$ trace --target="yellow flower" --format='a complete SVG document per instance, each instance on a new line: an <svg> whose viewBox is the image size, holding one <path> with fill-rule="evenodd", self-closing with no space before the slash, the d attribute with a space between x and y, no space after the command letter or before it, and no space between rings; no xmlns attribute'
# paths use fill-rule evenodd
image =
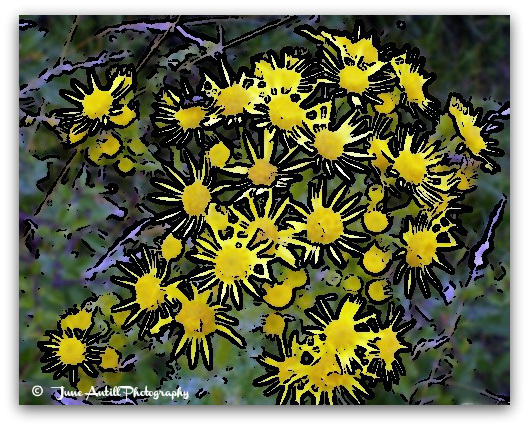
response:
<svg viewBox="0 0 529 428"><path fill-rule="evenodd" d="M184 245L181 240L177 239L171 232L163 240L161 244L161 248L160 248L162 256L166 261L174 260L178 259L181 255L184 247Z"/></svg>
<svg viewBox="0 0 529 428"><path fill-rule="evenodd" d="M401 234L401 240L402 244L399 250L395 253L395 257L402 258L395 272L395 283L399 282L404 276L404 293L407 298L411 298L417 284L425 298L431 295L429 283L442 295L442 284L432 271L434 266L442 269L448 273L454 270L443 257L440 252L454 249L460 247L450 230L454 225L448 222L444 225L445 220L438 219L433 221L424 213L420 213L415 219L409 218L405 219Z"/></svg>
<svg viewBox="0 0 529 428"><path fill-rule="evenodd" d="M310 63L310 58L307 51L300 49L284 48L279 56L273 51L257 56L253 58L253 72L254 76L264 82L263 90L265 95L273 95L299 92L304 93L309 93L313 91L315 86L312 81L309 69Z"/></svg>
<svg viewBox="0 0 529 428"><path fill-rule="evenodd" d="M255 104L258 103L263 92L263 88L258 86L258 80L249 76L243 71L236 76L228 64L224 55L219 61L219 68L221 72L221 82L210 76L205 71L203 74L203 81L200 87L200 91L204 93L209 98L213 100L213 106L216 110L218 115L226 120L228 126L233 122L240 122L245 112L253 111Z"/></svg>
<svg viewBox="0 0 529 428"><path fill-rule="evenodd" d="M322 46L321 65L323 70L318 80L320 82L335 84L339 87L339 94L350 94L375 104L381 103L376 94L392 91L393 87L393 75L385 70L387 64L379 59L378 51L373 43L372 34L367 38L361 35L363 29L357 28L353 39L341 36L339 32L322 30L316 31L306 28L301 30L302 34L312 39Z"/></svg>
<svg viewBox="0 0 529 428"><path fill-rule="evenodd" d="M331 126L327 124L315 127L313 130L306 128L301 131L308 140L307 146L315 157L316 164L323 172L326 176L330 177L337 175L346 181L353 182L355 173L367 173L369 169L366 161L375 158L364 150L361 144L368 141L371 131L367 128L367 124L362 117L358 110L352 110L349 114L343 117L336 126ZM334 118L329 120L334 122Z"/></svg>
<svg viewBox="0 0 529 428"><path fill-rule="evenodd" d="M360 200L360 194L347 198L346 194L349 187L344 184L340 185L330 196L330 201L325 204L326 194L326 183L320 180L314 185L310 186L309 191L308 208L298 203L293 204L303 218L299 220L292 220L287 223L296 229L291 243L304 249L304 262L310 261L315 267L323 263L323 254L325 250L331 260L338 266L344 266L346 262L341 251L351 254L360 254L361 250L353 242L367 239L366 235L348 230L347 226L358 218L364 212L364 207L357 207Z"/></svg>
<svg viewBox="0 0 529 428"><path fill-rule="evenodd" d="M181 91L173 87L164 87L156 96L156 100L154 104L154 112L152 119L157 134L163 138L163 144L170 146L181 147L193 139L199 144L204 144L206 140L205 130L212 127L221 119L216 113L211 101L202 100L194 102L195 96L186 80L181 82Z"/></svg>
<svg viewBox="0 0 529 428"><path fill-rule="evenodd" d="M484 117L482 109L473 107L472 103L463 99L459 94L451 94L447 104L447 110L454 123L455 128L460 137L465 151L469 153L474 158L483 162L483 167L489 172L494 173L500 169L499 165L490 157L494 156L502 156L503 152L498 146L498 142L491 137L487 129L491 123L487 118L491 118L490 113Z"/></svg>
<svg viewBox="0 0 529 428"><path fill-rule="evenodd" d="M212 179L208 160L202 160L200 169L190 153L185 149L182 153L189 170L189 178L184 175L171 166L161 163L163 169L167 176L167 179L152 178L151 185L163 191L150 194L148 198L155 203L173 207L156 215L156 221L162 223L167 222L172 225L172 233L180 239L202 231L209 206L213 203L213 196L216 191L212 186Z"/></svg>
<svg viewBox="0 0 529 428"><path fill-rule="evenodd" d="M266 130L258 134L260 138L258 143L253 142L248 132L243 132L242 143L246 153L246 162L237 162L226 165L222 168L222 172L237 179L229 182L223 188L227 190L233 190L237 191L236 200L248 194L260 193L270 189L287 190L292 183L300 180L298 173L307 169L313 162L309 159L303 159L295 161L290 160L295 154L295 149L289 152L288 156L277 157L277 144L273 141L272 134Z"/></svg>
<svg viewBox="0 0 529 428"><path fill-rule="evenodd" d="M390 250L386 248L380 248L375 240L368 249L363 255L361 260L361 264L364 270L368 273L374 275L379 275L387 270L390 264L392 254Z"/></svg>
<svg viewBox="0 0 529 428"><path fill-rule="evenodd" d="M85 308L81 309L78 309L77 312L71 313L63 317L60 321L60 326L62 330L71 329L69 330L79 329L83 331L89 330L93 323L93 313Z"/></svg>
<svg viewBox="0 0 529 428"><path fill-rule="evenodd" d="M332 310L328 301L332 297L321 297L316 300L316 306L306 311L306 315L317 325L313 327L308 327L304 330L309 334L319 335L324 334L325 340L321 345L321 351L335 356L340 368L346 370L351 370L355 364L362 365L362 362L356 352L358 347L366 348L368 341L375 337L375 333L371 331L359 331L356 327L362 324L365 325L366 321L375 317L375 314L364 312L365 308L365 299L359 296L346 295L340 302L336 311Z"/></svg>
<svg viewBox="0 0 529 428"><path fill-rule="evenodd" d="M283 282L272 284L266 284L262 287L266 294L263 296L263 300L271 307L277 309L282 309L288 307L293 303L295 296L295 290L304 286L308 280L308 276L306 270L293 271L289 269Z"/></svg>
<svg viewBox="0 0 529 428"><path fill-rule="evenodd" d="M237 218L237 223L234 227L237 234L240 230L247 235L255 237L255 242L269 241L273 244L266 253L267 254L280 259L290 266L295 268L297 256L294 251L290 248L292 241L292 236L294 229L284 222L284 218L291 206L290 198L279 199L272 190L268 190L263 197L247 197L243 200L243 204L231 209L232 214Z"/></svg>
<svg viewBox="0 0 529 428"><path fill-rule="evenodd" d="M247 291L252 295L258 297L256 279L271 280L268 263L273 257L267 254L273 242L266 240L255 241L255 236L236 234L228 238L222 239L214 229L210 240L203 236L196 239L195 244L196 252L190 256L198 265L192 280L197 281L200 293L207 289L218 288L218 300L223 303L229 295L236 309L242 308L243 289Z"/></svg>
<svg viewBox="0 0 529 428"><path fill-rule="evenodd" d="M193 296L190 298L177 287L172 287L172 298L177 300L181 306L180 310L170 321L174 321L181 326L181 332L175 342L172 357L176 359L187 350L187 355L190 368L196 368L200 354L205 366L210 371L213 367L213 352L211 338L217 332L241 348L245 347L245 341L232 327L238 323L236 319L227 314L228 307L211 302L211 293L198 294L192 290Z"/></svg>
<svg viewBox="0 0 529 428"><path fill-rule="evenodd" d="M112 281L117 284L128 289L131 293L131 297L115 305L111 310L116 315L123 311L131 311L122 327L127 328L134 324L138 324L140 329L139 334L141 338L156 325L160 318L170 313L173 307L171 301L167 299L168 287L172 284L179 283L179 281L170 281L168 263L159 257L159 252L143 246L141 250L141 259L130 253L130 263L117 262L117 266L126 276L122 277L112 276Z"/></svg>
<svg viewBox="0 0 529 428"><path fill-rule="evenodd" d="M101 360L101 354L103 350L97 343L100 339L100 335L90 334L90 328L83 330L77 328L73 329L69 328L63 331L61 327L62 319L58 324L59 330L50 330L45 333L46 340L39 341L37 345L43 353L41 361L44 365L41 370L45 373L52 372L54 379L58 379L62 377L67 377L72 386L76 385L79 381L79 369L91 377L97 377L97 367Z"/></svg>
<svg viewBox="0 0 529 428"><path fill-rule="evenodd" d="M383 381L386 390L390 390L392 384L398 384L400 375L405 375L405 370L399 354L406 352L410 352L411 346L404 340L403 335L414 326L415 320L402 323L404 309L400 306L396 309L390 303L387 316L387 320L384 324L378 320L379 327L379 331L376 338L372 339L368 344L366 357L369 361L368 371Z"/></svg>
<svg viewBox="0 0 529 428"><path fill-rule="evenodd" d="M115 371L119 370L121 356L119 352L111 346L107 346L101 356L101 362L99 366L104 370Z"/></svg>
<svg viewBox="0 0 529 428"><path fill-rule="evenodd" d="M449 192L458 183L451 170L443 164L446 155L440 148L439 141L433 141L410 126L404 125L397 131L396 150L385 153L390 161L391 171L386 172L397 177L397 185L411 192L413 197L420 206L432 206L437 201L441 200L440 194Z"/></svg>
<svg viewBox="0 0 529 428"><path fill-rule="evenodd" d="M435 74L429 74L423 70L425 59L419 55L419 50L415 49L409 49L404 53L391 59L391 64L397 76L400 88L404 96L404 105L408 107L413 116L417 117L419 111L423 113L427 118L433 119L437 118L439 114L439 102L428 94L427 89L428 85L432 83L435 78Z"/></svg>
<svg viewBox="0 0 529 428"><path fill-rule="evenodd" d="M84 142L88 137L96 134L102 129L122 128L127 126L136 118L137 112L129 106L129 93L135 88L135 79L133 66L121 65L107 69L107 85L102 85L93 70L87 70L88 82L87 87L75 79L72 80L72 91L61 91L61 96L75 105L75 108L69 108L59 109L54 112L56 117L60 119L61 127L68 133L67 144L75 145Z"/></svg>

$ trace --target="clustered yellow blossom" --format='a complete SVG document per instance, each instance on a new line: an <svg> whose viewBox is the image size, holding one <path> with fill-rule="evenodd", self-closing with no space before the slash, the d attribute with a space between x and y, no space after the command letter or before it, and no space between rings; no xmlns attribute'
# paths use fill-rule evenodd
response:
<svg viewBox="0 0 529 428"><path fill-rule="evenodd" d="M352 33L304 26L296 31L316 44L316 55L298 47L256 54L245 67L235 73L224 54L216 57L216 70L202 70L195 89L186 79L173 79L175 86L164 85L151 97L153 138L160 137L159 148L170 148L149 181L155 191L146 196L154 213L150 220L158 235L152 244L135 244L125 252L125 259L116 264L122 275L112 277L114 292L97 298L90 309L79 308L68 313L40 345L44 353L44 370L69 379L82 390L101 372L119 371L127 335L136 328L139 340L171 340L174 345L168 360L180 364L184 355L191 370L201 364L210 371L215 367L214 336L219 335L238 348L246 349L245 334L260 332L275 345L273 350L267 345L257 360L267 371L253 382L268 396L275 395L278 403L357 404L373 396L373 387L380 381L388 391L406 373L400 355L411 350L403 335L415 324L393 300L396 294L412 300L418 291L426 298L444 296L439 271L453 272L446 254L462 247L460 215L466 196L477 188L479 173L495 173L500 167L494 158L503 155L489 129L492 114L486 114L461 95L452 92L443 111L440 102L427 91L436 76L426 70L426 61L415 48L385 49L376 33L356 24ZM119 160L119 170L133 173L134 161L121 156L125 147L139 157L148 149L142 139L125 142L118 133L138 117L134 107L135 73L128 65L108 69L106 86L90 71L87 86L73 79L72 90L61 94L76 107L58 111L69 145L83 145L90 160L99 165L102 159ZM242 310L257 307L262 311L252 331L238 321ZM111 326L107 332L94 332L93 314L102 312Z"/></svg>

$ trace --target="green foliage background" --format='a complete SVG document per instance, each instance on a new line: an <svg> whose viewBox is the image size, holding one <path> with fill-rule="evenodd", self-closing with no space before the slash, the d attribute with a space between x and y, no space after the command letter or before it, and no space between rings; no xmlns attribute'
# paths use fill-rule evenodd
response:
<svg viewBox="0 0 529 428"><path fill-rule="evenodd" d="M67 308L82 301L93 293L117 291L108 279L115 271L110 269L97 275L94 280L86 279L85 273L121 234L124 228L149 215L142 204L142 198L151 190L146 176L157 166L149 164L132 178L122 178L110 167L101 171L80 162L73 165L63 184L53 192L50 204L34 219L33 213L70 155L61 145L61 140L40 120L53 109L66 106L58 91L69 87L72 76L85 81L85 70L78 69L74 73L57 77L28 94L36 120L20 128L19 140L20 296L19 320L20 348L20 404L52 404L50 386L68 386L64 380L56 381L40 371L40 353L36 345L45 330L54 328L59 315ZM436 404L499 403L498 395L509 396L509 297L509 202L496 232L494 250L489 257L490 267L465 290L459 286L468 276L467 259L458 265L454 276L441 278L445 285L451 280L456 286L451 305L445 306L441 300L418 301L421 311L433 322L427 322L412 306L411 311L419 320L418 327L408 334L408 341L415 345L420 338L436 339L443 330L450 330L458 306L464 302L462 316L452 339L439 347L425 346L419 356L403 355L407 374L391 394L378 387L370 404L432 403ZM384 42L407 43L417 47L426 58L426 70L438 74L429 91L444 103L450 91L456 91L486 109L498 109L498 104L509 100L509 18L502 16L479 17L405 16L321 16L317 18L300 16L227 49L228 59L235 70L240 66L248 66L251 55L270 49L279 50L286 45L305 46L313 52L315 47L292 31L294 26L302 24L322 25L331 28L352 30L355 20L361 18L368 29L375 28ZM244 310L239 314L241 331L248 341L247 351L241 351L222 338L214 338L214 371L208 372L200 367L190 372L184 359L179 360L183 366L168 368L164 365L173 342L157 343L154 350L137 352L136 370L128 374L118 383L157 389L163 376L162 390L184 389L190 392L190 404L273 404L274 397L267 398L250 383L264 371L254 360L263 345L274 350L273 343L258 333L250 333L264 308L250 305L247 296ZM59 57L76 64L105 51L116 52L126 49L130 54L123 62L136 64L156 36L153 32L97 34L102 28L140 19L163 20L168 17L108 16L82 16L77 18L77 29L70 43L66 45L74 16L23 16L39 25L20 32L20 84L31 82L45 69L54 65ZM149 116L153 97L165 79L169 84L184 74L196 85L199 68L212 68L212 61L206 55L219 46L208 40L202 49L177 34L170 34L159 46L138 77L141 119L128 137L150 136ZM509 195L509 122L498 138L506 156L500 160L502 171L494 176L479 173L479 191L471 193L465 202L473 208L473 212L463 215L462 220L468 231L463 240L471 248L483 235L490 212L503 195ZM204 24L186 26L214 38L220 25L226 42L282 17L202 17L184 16L181 22L204 20ZM313 295L336 285L336 278L347 273L329 270L311 279ZM419 382L428 376L433 367L438 375L452 373L442 384ZM196 64L172 72L170 65L202 56L206 57ZM120 186L113 205L103 194L110 182ZM147 229L139 238L141 242L150 242L162 229ZM45 392L41 397L33 397L31 387L41 385ZM464 257L463 251L454 256L456 262ZM405 29L398 29L397 21L405 22ZM305 196L298 191L294 198L304 200ZM160 404L168 401L160 399L146 404Z"/></svg>

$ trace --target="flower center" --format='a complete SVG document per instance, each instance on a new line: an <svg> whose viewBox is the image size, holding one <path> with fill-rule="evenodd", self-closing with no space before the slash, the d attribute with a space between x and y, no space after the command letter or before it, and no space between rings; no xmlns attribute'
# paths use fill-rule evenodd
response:
<svg viewBox="0 0 529 428"><path fill-rule="evenodd" d="M150 273L139 278L135 285L136 301L139 305L141 310L147 310L149 311L157 309L164 300L164 292L161 287L161 279L155 277L154 273Z"/></svg>
<svg viewBox="0 0 529 428"><path fill-rule="evenodd" d="M345 66L345 68L340 71L339 76L339 85L343 88L350 92L354 93L361 94L369 87L368 72L360 69L356 66Z"/></svg>
<svg viewBox="0 0 529 428"><path fill-rule="evenodd" d="M343 223L340 214L335 212L331 208L317 207L307 218L307 236L310 241L322 244L329 244L337 240L342 234L344 230Z"/></svg>
<svg viewBox="0 0 529 428"><path fill-rule="evenodd" d="M211 200L211 195L207 187L203 185L201 181L196 181L190 185L186 186L183 192L182 197L183 206L186 213L191 216L197 216L204 215L207 207Z"/></svg>
<svg viewBox="0 0 529 428"><path fill-rule="evenodd" d="M268 239L272 241L272 242L276 242L278 238L278 232L277 228L272 219L267 217L263 218L258 218L250 223L248 227L248 234L253 235L256 231L255 243L259 242L264 241Z"/></svg>
<svg viewBox="0 0 529 428"><path fill-rule="evenodd" d="M242 114L245 108L249 105L251 98L247 90L239 84L235 84L231 86L221 90L217 98L217 105L222 108L221 114L225 116L230 116Z"/></svg>
<svg viewBox="0 0 529 428"><path fill-rule="evenodd" d="M232 284L240 280L244 280L248 278L252 272L253 265L252 252L247 248L237 248L234 244L230 244L220 250L217 254L215 261L215 273L218 278L225 283Z"/></svg>
<svg viewBox="0 0 529 428"><path fill-rule="evenodd" d="M185 303L182 307L176 318L184 327L185 333L190 336L195 338L204 337L212 333L216 330L215 315L214 309L208 305L200 301L193 300Z"/></svg>
<svg viewBox="0 0 529 428"><path fill-rule="evenodd" d="M315 134L314 146L322 157L329 160L335 160L340 157L343 153L346 142L338 133L325 129Z"/></svg>
<svg viewBox="0 0 529 428"><path fill-rule="evenodd" d="M289 95L282 94L280 95L274 96L268 105L269 109L269 114L272 124L283 130L291 130L297 126L301 126L305 117L305 111L297 103L292 101Z"/></svg>
<svg viewBox="0 0 529 428"><path fill-rule="evenodd" d="M419 184L423 181L427 171L427 161L420 153L412 153L409 151L404 151L396 158L393 166L403 179L410 183Z"/></svg>
<svg viewBox="0 0 529 428"><path fill-rule="evenodd" d="M105 116L108 115L113 102L113 98L110 91L102 91L96 88L91 94L87 94L84 98L82 102L84 112L87 117L91 119L101 119Z"/></svg>
<svg viewBox="0 0 529 428"><path fill-rule="evenodd" d="M265 159L256 159L253 166L249 168L248 172L248 176L253 183L257 185L271 186L274 181L277 174L277 168Z"/></svg>
<svg viewBox="0 0 529 428"><path fill-rule="evenodd" d="M59 346L57 353L62 363L69 365L77 365L83 362L85 358L86 346L79 339L66 337L61 340Z"/></svg>
<svg viewBox="0 0 529 428"><path fill-rule="evenodd" d="M407 249L406 260L409 265L413 267L423 267L431 264L435 256L438 245L437 242L437 235L433 232L428 230L426 231L420 231L411 234L405 238L407 245Z"/></svg>
<svg viewBox="0 0 529 428"><path fill-rule="evenodd" d="M179 121L182 128L185 130L197 128L206 115L206 111L197 105L193 107L185 108L181 109L174 114L175 119Z"/></svg>

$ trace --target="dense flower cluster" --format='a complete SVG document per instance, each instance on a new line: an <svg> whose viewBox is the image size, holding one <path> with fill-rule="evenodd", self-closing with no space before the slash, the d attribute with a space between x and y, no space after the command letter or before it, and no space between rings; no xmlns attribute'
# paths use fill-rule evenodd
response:
<svg viewBox="0 0 529 428"><path fill-rule="evenodd" d="M400 355L411 350L403 335L415 324L392 299L398 287L408 300L420 293L426 298L444 295L438 272L453 272L444 254L462 247L458 234L465 230L459 219L466 194L476 189L478 172L495 173L499 167L494 158L503 154L492 134L502 129L492 112L485 114L457 93L450 94L444 106L427 91L436 75L425 70L425 60L415 48L381 44L377 36L358 23L352 33L301 27L296 31L316 44L316 55L297 47L253 56L248 68L233 71L224 55L217 58L218 70L204 70L196 89L183 79L152 96L152 122L161 152L170 147L171 158L157 158L159 168L150 181L155 190L147 196L156 213L151 222L163 226L165 233L148 246L137 246L130 251L129 261L116 263L123 275L112 277L116 294L99 297L87 308L76 309L60 319L57 330L47 332L47 341L40 342L45 370L68 378L82 390L88 377L97 380L97 371L119 371L123 357L117 342L135 328L140 339L172 337L175 345L170 359L181 361L185 353L190 369L200 364L211 370L215 365L211 336L218 334L242 350L247 346L236 315L243 307L257 303L265 310L257 330L277 342L277 351L264 350L258 360L266 374L256 374L255 386L265 386L264 395L277 395L277 403L359 403L372 396L372 386L381 381L388 390L406 373ZM118 130L133 125L138 113L134 100L135 80L133 68L119 65L108 70L106 87L90 71L86 85L72 80L73 91L61 94L76 107L58 110L68 145L82 145L89 160L98 165L115 164L121 173L133 173L147 147L140 141L123 141ZM358 267L314 299L309 292L317 280L312 273L326 267L340 272L350 266ZM107 316L107 330L94 332L94 311ZM187 273L180 270L178 263L182 257L196 267ZM291 315L300 308L303 317Z"/></svg>

